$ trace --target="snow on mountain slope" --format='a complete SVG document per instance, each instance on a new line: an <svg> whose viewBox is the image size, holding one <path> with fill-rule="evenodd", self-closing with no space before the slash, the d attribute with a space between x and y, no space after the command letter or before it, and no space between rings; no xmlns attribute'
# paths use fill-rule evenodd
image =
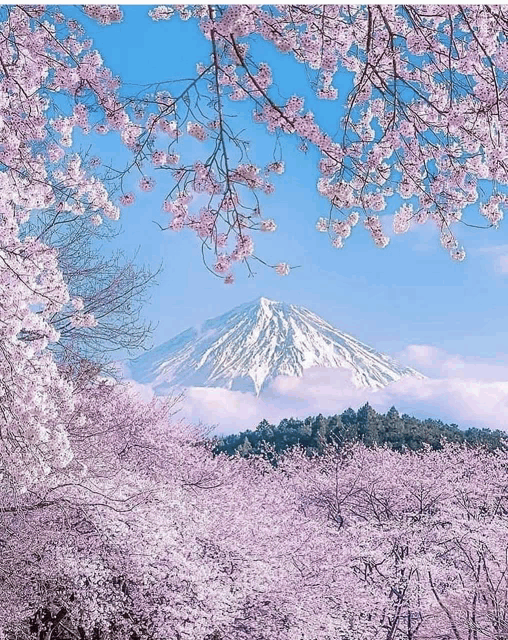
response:
<svg viewBox="0 0 508 640"><path fill-rule="evenodd" d="M406 375L425 378L413 369L402 366L392 359L338 330L321 318L303 307L274 301L262 297L254 301L237 307L227 313L207 321L200 329L190 328L167 342L130 361L131 378L142 383L151 383L159 395L175 387L218 387L260 394L274 378L280 375L302 376L304 370L314 366L350 369L354 386L378 389Z"/></svg>

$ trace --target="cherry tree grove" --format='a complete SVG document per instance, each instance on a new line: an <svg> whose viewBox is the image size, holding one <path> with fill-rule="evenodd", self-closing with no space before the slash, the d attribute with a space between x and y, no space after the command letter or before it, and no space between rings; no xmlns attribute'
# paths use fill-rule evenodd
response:
<svg viewBox="0 0 508 640"><path fill-rule="evenodd" d="M74 427L71 435L76 457L65 474L52 474L31 495L31 501L2 512L1 594L3 607L0 628L4 638L114 638L214 640L236 639L369 640L389 638L395 640L490 638L500 640L506 637L507 556L506 453L494 455L448 445L443 451L403 454L359 445L312 460L296 450L273 468L265 460L215 457L179 429L168 428L165 416L157 409L138 406L113 387L102 386L90 393L88 410L91 424ZM128 410L128 417L118 424L111 411ZM108 431L105 439L89 427Z"/></svg>
<svg viewBox="0 0 508 640"><path fill-rule="evenodd" d="M302 152L314 146L320 154L318 190L330 203L317 225L339 249L361 218L379 247L388 245L379 214L394 200L407 200L394 215L394 232L406 232L412 222L438 225L443 246L459 261L466 255L454 235L468 206L478 203L484 226L498 226L506 203L506 76L508 56L506 8L491 6L163 6L149 10L152 20L196 20L211 53L176 95L148 90L133 98L110 71L80 25L56 7L8 5L0 9L0 640L226 640L504 640L508 637L507 454L449 446L440 451L402 454L357 445L313 459L296 450L275 462L215 456L202 433L176 420L174 399L141 402L131 388L103 376L93 356L67 359L61 353L95 354L117 338L107 319L121 305L128 307L134 272L91 288L90 296L80 296L74 251L86 246L86 235L117 221L123 208L159 183L167 184L167 196L161 204L171 230L193 229L214 274L232 283L234 266L254 258L255 231L275 232L276 222L263 216L262 199L275 189L269 178L285 171L282 156L261 167L249 162L248 148L228 116L236 101L251 101L255 123L277 136L296 136ZM338 99L333 83L339 70L349 71L353 82L340 134L332 138L295 93L281 102L272 89L273 70L250 54L249 39L261 38L308 67L312 90L322 99ZM78 153L72 136L116 132L119 144L131 154L128 167L104 167L97 155ZM106 26L123 19L119 6L83 6L84 14ZM200 142L201 156L183 164L187 136ZM135 174L140 193L123 190L125 176ZM285 276L291 266L282 262L268 266ZM75 349L77 342L95 346L90 351ZM66 231L55 241L55 228Z"/></svg>

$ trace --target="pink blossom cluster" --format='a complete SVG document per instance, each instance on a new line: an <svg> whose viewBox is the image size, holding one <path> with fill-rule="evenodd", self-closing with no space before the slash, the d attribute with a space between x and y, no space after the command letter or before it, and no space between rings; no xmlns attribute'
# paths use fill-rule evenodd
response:
<svg viewBox="0 0 508 640"><path fill-rule="evenodd" d="M205 36L221 44L218 73L220 91L227 87L231 100L256 99L255 121L265 124L269 132L279 131L300 136L302 149L314 144L321 152L319 190L343 214L353 207L368 213L384 211L388 199L397 194L414 207L416 223L456 224L461 221L463 211L480 198L477 180L493 180L502 187L508 185L508 145L505 124L508 112L499 90L506 85L508 50L500 30L506 17L504 9L437 7L427 12L419 8L408 11L404 7L364 6L353 12L346 6L320 6L308 12L304 7L282 7L275 12L257 6L235 5L220 11L202 11L200 25ZM339 97L334 83L341 67L353 75L353 89L349 95L343 133L336 140L320 128L311 112L303 113L303 98L294 95L280 106L270 92L272 73L267 64L256 64L250 55L248 37L259 34L282 52L290 52L316 74L313 83L318 96L329 100ZM484 202L481 209L490 224L497 225L502 216L500 208ZM456 91L454 82L473 88L469 92ZM400 231L407 226L402 213L397 218ZM379 236L378 246L387 245Z"/></svg>
<svg viewBox="0 0 508 640"><path fill-rule="evenodd" d="M267 171L275 173L279 175L283 174L285 170L285 163L281 161L277 161L277 162L270 163L267 167Z"/></svg>
<svg viewBox="0 0 508 640"><path fill-rule="evenodd" d="M343 220L334 220L331 225L332 229L336 234L344 239L348 238L351 233L351 226L347 221Z"/></svg>
<svg viewBox="0 0 508 640"><path fill-rule="evenodd" d="M188 121L186 127L187 125L187 133L198 140L202 142L206 140L208 136L206 130L202 124L196 122Z"/></svg>
<svg viewBox="0 0 508 640"><path fill-rule="evenodd" d="M189 218L188 226L195 231L198 236L202 239L213 238L216 234L217 212L203 206L199 212L198 216ZM218 240L217 244L222 244Z"/></svg>
<svg viewBox="0 0 508 640"><path fill-rule="evenodd" d="M286 263L282 262L278 264L277 264L275 268L276 273L279 275L284 276L289 275L290 270L290 266Z"/></svg>
<svg viewBox="0 0 508 640"><path fill-rule="evenodd" d="M266 219L261 222L261 230L267 232L273 232L276 230L277 226L274 220L272 219Z"/></svg>
<svg viewBox="0 0 508 640"><path fill-rule="evenodd" d="M383 248L386 247L389 242L389 238L383 233L379 216L375 215L370 215L365 218L364 223L365 227L369 230L373 239L377 247Z"/></svg>
<svg viewBox="0 0 508 640"><path fill-rule="evenodd" d="M211 195L216 195L221 194L222 188L213 169L209 166L207 166L199 162L198 162L193 165L194 173L194 179L192 183L193 190L197 193L205 193Z"/></svg>
<svg viewBox="0 0 508 640"><path fill-rule="evenodd" d="M323 232L328 232L330 225L330 221L322 217L320 217L317 222L316 225L316 229L320 232L325 233Z"/></svg>
<svg viewBox="0 0 508 640"><path fill-rule="evenodd" d="M129 123L126 123L123 127L121 132L122 142L128 147L132 148L137 142L143 131L141 126Z"/></svg>
<svg viewBox="0 0 508 640"><path fill-rule="evenodd" d="M413 207L411 204L403 204L400 208L394 215L393 224L393 229L395 233L399 234L407 232L409 229L411 220L414 216Z"/></svg>
<svg viewBox="0 0 508 640"><path fill-rule="evenodd" d="M256 73L246 79L245 86L248 92L252 96L261 96L263 90L267 90L271 85L273 81L271 69L267 63L260 63Z"/></svg>
<svg viewBox="0 0 508 640"><path fill-rule="evenodd" d="M148 176L144 176L140 179L139 183L139 187L141 191L145 192L149 192L153 190L155 186L156 183L154 178Z"/></svg>
<svg viewBox="0 0 508 640"><path fill-rule="evenodd" d="M132 191L122 195L119 200L121 205L124 206L128 206L132 205L135 201L135 195Z"/></svg>
<svg viewBox="0 0 508 640"><path fill-rule="evenodd" d="M163 207L164 211L172 214L173 217L171 222L169 223L168 228L174 231L181 231L186 223L188 222L188 213L189 215L188 205L192 200L192 196L186 193L182 193L172 200L165 200Z"/></svg>
<svg viewBox="0 0 508 640"><path fill-rule="evenodd" d="M151 157L152 163L155 167L161 167L167 164L169 164L168 161L168 157L166 153L161 150L157 150L153 152Z"/></svg>
<svg viewBox="0 0 508 640"><path fill-rule="evenodd" d="M505 207L507 205L508 199L507 195L496 193L489 198L484 204L480 205L480 212L494 227L498 227L499 223L504 218L504 212L501 207Z"/></svg>
<svg viewBox="0 0 508 640"><path fill-rule="evenodd" d="M232 259L229 255L222 253L217 256L217 260L214 266L214 268L218 273L223 274L227 272L231 267L232 263Z"/></svg>
<svg viewBox="0 0 508 640"><path fill-rule="evenodd" d="M173 153L168 153L166 156L166 163L170 165L176 165L180 162L180 158L179 154Z"/></svg>
<svg viewBox="0 0 508 640"><path fill-rule="evenodd" d="M252 189L256 189L263 188L265 184L264 180L261 176L260 168L258 166L251 164L241 164L231 170L231 179L236 182L245 184Z"/></svg>
<svg viewBox="0 0 508 640"><path fill-rule="evenodd" d="M118 5L86 5L83 9L88 16L103 25L109 25L123 20L123 13Z"/></svg>
<svg viewBox="0 0 508 640"><path fill-rule="evenodd" d="M360 216L358 212L354 212L350 214L349 215L347 219L347 220L350 226L353 227L359 222Z"/></svg>
<svg viewBox="0 0 508 640"><path fill-rule="evenodd" d="M244 234L237 236L236 241L236 245L231 255L231 258L236 261L243 260L253 255L254 251L254 244L251 237Z"/></svg>
<svg viewBox="0 0 508 640"><path fill-rule="evenodd" d="M71 321L72 326L79 328L93 328L98 324L96 319L92 313L76 313L71 316L70 322Z"/></svg>
<svg viewBox="0 0 508 640"><path fill-rule="evenodd" d="M149 16L155 21L168 20L172 17L174 13L174 9L170 6L162 5L148 11Z"/></svg>
<svg viewBox="0 0 508 640"><path fill-rule="evenodd" d="M176 139L180 138L183 134L179 128L176 120L170 120L163 118L158 121L158 127L160 131L170 136L171 138ZM200 125L198 125L196 132L201 130ZM190 128L194 131L192 127Z"/></svg>
<svg viewBox="0 0 508 640"><path fill-rule="evenodd" d="M91 315L83 312L83 301L75 296L69 306L70 297L56 250L44 243L40 235L31 235L26 225L35 214L48 214L59 225L76 215L89 217L92 225L102 222L102 215L117 220L120 211L113 202L108 189L98 176L90 172L97 164L85 164L79 154L70 152L73 129L78 126L86 135L94 125L91 115L97 113L105 117L119 104L115 94L119 83L105 66L99 53L91 50L91 41L84 39L79 25L51 7L13 7L3 13L0 27L5 37L0 45L0 123L1 133L0 160L3 164L0 176L0 343L0 432L1 502L5 505L6 495L22 495L56 471L67 468L73 458L68 427L74 421L77 395L73 380L65 375L49 348L60 340L61 335L53 323L57 314L67 314L70 325L92 327L95 323ZM91 15L111 21L119 17L116 7L87 7ZM86 105L82 98L83 87L87 90Z"/></svg>

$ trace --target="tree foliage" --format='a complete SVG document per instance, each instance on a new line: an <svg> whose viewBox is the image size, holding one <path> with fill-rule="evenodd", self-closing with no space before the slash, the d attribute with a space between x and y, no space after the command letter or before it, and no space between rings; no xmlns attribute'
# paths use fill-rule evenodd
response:
<svg viewBox="0 0 508 640"><path fill-rule="evenodd" d="M250 430L216 439L215 450L230 455L239 454L243 456L275 454L280 454L294 447L300 447L310 456L322 453L331 445L340 448L352 443L361 442L368 446L386 446L397 451L414 451L423 450L427 446L435 450L442 449L445 443L457 443L477 447L485 447L491 450L508 448L508 437L503 431L473 428L462 430L455 424L448 425L439 420L431 419L422 420L405 414L400 415L394 406L385 414L378 413L367 403L356 412L350 408L343 412L326 418L322 415L300 419L284 419L276 426L263 420L254 431Z"/></svg>
<svg viewBox="0 0 508 640"><path fill-rule="evenodd" d="M162 6L149 11L154 21L195 20L209 44L210 58L198 64L195 78L180 82L175 92L146 93L138 110L141 126L135 133L129 128L121 134L134 151L136 164L145 163L146 171L138 184L142 192L154 189L156 169L160 181L170 177L164 209L172 217L166 228L176 231L192 229L209 251L215 273L232 283L234 265L253 257L255 231L275 232L276 221L262 218L263 198L275 190L270 178L285 171L281 140L286 135L297 137L302 153L314 148L320 153L318 191L328 202L328 212L318 217L317 229L328 234L334 246L340 249L361 217L376 245L384 248L390 241L379 212L393 211L393 232L405 233L413 223L437 225L441 243L455 261L466 258L457 238L456 226L497 227L504 216L507 194L507 49L508 17L505 6L305 5L253 6L249 5L194 5L177 8ZM244 100L252 106L254 121L276 136L274 155L263 168L250 160L249 144L234 123L235 104ZM277 85L277 66L256 59L254 44L261 39L273 46L274 53L289 55L307 68L308 87L295 86L293 95L282 96ZM322 100L340 101L341 127L324 122L306 106L302 95L310 91ZM188 162L176 151L186 134L202 143L203 152ZM347 96L338 95L339 72L348 75L352 86ZM105 25L111 20L106 14L86 9L87 14ZM272 265L281 276L289 273L289 264ZM124 194L122 203L131 205L136 195L132 192ZM479 207L481 218L472 216L473 203ZM207 205L202 207L200 193L207 196Z"/></svg>
<svg viewBox="0 0 508 640"><path fill-rule="evenodd" d="M117 351L132 352L144 347L153 327L142 320L142 308L148 297L148 292L160 270L153 273L145 267L139 267L136 263L136 255L129 259L122 251L111 252L107 248L110 241L120 233L107 219L98 226L91 226L88 218L65 211L49 208L35 214L22 229L22 237L35 237L48 246L57 251L59 268L74 304L55 312L49 321L58 334L60 339L49 346L60 366L73 369L85 358L106 368ZM98 321L92 331L75 320L76 306L82 307ZM25 340L34 340L34 332L22 334Z"/></svg>

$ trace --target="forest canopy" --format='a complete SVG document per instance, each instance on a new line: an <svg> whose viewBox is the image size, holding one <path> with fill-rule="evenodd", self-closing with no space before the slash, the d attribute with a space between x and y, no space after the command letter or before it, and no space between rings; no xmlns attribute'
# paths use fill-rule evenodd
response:
<svg viewBox="0 0 508 640"><path fill-rule="evenodd" d="M348 444L360 442L367 446L386 446L397 451L419 451L428 446L434 450L442 449L446 443L458 443L476 447L483 446L490 450L508 447L508 436L504 431L473 428L462 430L455 424L448 425L437 419L418 419L407 414L400 415L394 406L384 414L376 412L368 403L356 411L350 408L341 413L325 418L322 414L304 419L285 418L276 426L263 419L255 430L249 430L219 438L215 444L215 452L224 452L230 455L239 454L243 456L280 454L296 446L302 448L309 455L321 454L330 446L340 448Z"/></svg>

